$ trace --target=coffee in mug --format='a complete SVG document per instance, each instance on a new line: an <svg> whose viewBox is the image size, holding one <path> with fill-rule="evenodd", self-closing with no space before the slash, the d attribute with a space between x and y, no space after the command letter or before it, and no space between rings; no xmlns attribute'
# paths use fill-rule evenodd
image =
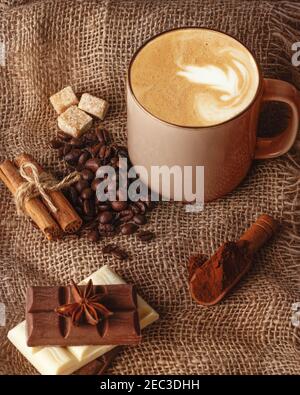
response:
<svg viewBox="0 0 300 395"><path fill-rule="evenodd" d="M203 29L185 29L172 31L162 35L145 45L132 64L130 77L133 91L137 99L145 109L155 116L165 121L182 126L206 126L219 124L233 117L243 111L251 102L257 90L259 81L258 70L254 59L250 52L241 44L231 37L219 32Z"/></svg>

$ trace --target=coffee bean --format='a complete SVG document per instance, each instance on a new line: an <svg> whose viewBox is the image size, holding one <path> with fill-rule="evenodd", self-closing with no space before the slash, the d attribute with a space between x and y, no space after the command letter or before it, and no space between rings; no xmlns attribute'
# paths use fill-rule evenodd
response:
<svg viewBox="0 0 300 395"><path fill-rule="evenodd" d="M111 202L111 205L112 209L119 212L120 211L122 211L126 209L128 205L126 201L115 201Z"/></svg>
<svg viewBox="0 0 300 395"><path fill-rule="evenodd" d="M83 165L85 165L86 161L90 158L90 153L86 151L83 151L80 156L78 162L78 164Z"/></svg>
<svg viewBox="0 0 300 395"><path fill-rule="evenodd" d="M89 145L96 144L98 141L97 137L93 131L90 131L88 132L83 135L86 145L87 144Z"/></svg>
<svg viewBox="0 0 300 395"><path fill-rule="evenodd" d="M110 211L104 211L100 213L98 219L99 217L99 222L102 224L107 224L111 222L113 218L113 213Z"/></svg>
<svg viewBox="0 0 300 395"><path fill-rule="evenodd" d="M70 199L73 206L76 206L78 202L78 194L76 190L73 186L70 186L68 191L69 193Z"/></svg>
<svg viewBox="0 0 300 395"><path fill-rule="evenodd" d="M112 255L118 259L120 260L124 260L128 258L128 254L123 250L118 248L112 251Z"/></svg>
<svg viewBox="0 0 300 395"><path fill-rule="evenodd" d="M123 225L122 225L121 229L121 233L124 235L130 235L134 233L135 233L138 228L138 226L132 223L127 223Z"/></svg>
<svg viewBox="0 0 300 395"><path fill-rule="evenodd" d="M110 142L110 135L108 131L104 129L103 128L102 132L104 139L105 144L109 144Z"/></svg>
<svg viewBox="0 0 300 395"><path fill-rule="evenodd" d="M93 159L88 159L85 164L85 168L86 168L94 172L95 173L97 171L101 164L101 160L98 158L91 158Z"/></svg>
<svg viewBox="0 0 300 395"><path fill-rule="evenodd" d="M107 159L111 156L112 152L112 151L111 147L104 145L100 148L99 152L99 156L102 160L106 160Z"/></svg>
<svg viewBox="0 0 300 395"><path fill-rule="evenodd" d="M92 190L95 191L96 191L96 190L98 186L101 182L101 179L99 178L95 178L92 183L91 186Z"/></svg>
<svg viewBox="0 0 300 395"><path fill-rule="evenodd" d="M62 141L56 138L53 138L50 142L49 144L51 148L56 149L62 148L61 147L65 144Z"/></svg>
<svg viewBox="0 0 300 395"><path fill-rule="evenodd" d="M88 148L88 150L92 156L92 157L96 157L99 152L100 148L101 150L102 144L98 143L98 144L92 146Z"/></svg>
<svg viewBox="0 0 300 395"><path fill-rule="evenodd" d="M84 199L89 199L93 196L93 192L91 188L86 188L82 190L81 194L81 198Z"/></svg>
<svg viewBox="0 0 300 395"><path fill-rule="evenodd" d="M135 202L134 205L139 208L139 211L141 214L145 214L147 207L144 203L145 202L139 201L137 202Z"/></svg>
<svg viewBox="0 0 300 395"><path fill-rule="evenodd" d="M89 187L89 183L85 180L84 179L80 179L80 180L76 182L75 187L78 192L81 193L84 189Z"/></svg>
<svg viewBox="0 0 300 395"><path fill-rule="evenodd" d="M92 242L98 242L100 239L100 235L98 230L97 229L93 229L95 230L90 231L87 236L88 240Z"/></svg>
<svg viewBox="0 0 300 395"><path fill-rule="evenodd" d="M73 147L76 148L81 148L83 145L82 141L81 140L81 139L73 137L73 138L70 139L68 143L69 144Z"/></svg>
<svg viewBox="0 0 300 395"><path fill-rule="evenodd" d="M81 156L81 151L78 149L73 149L67 154L66 154L64 158L65 160L68 164L73 165L78 161L80 154Z"/></svg>
<svg viewBox="0 0 300 395"><path fill-rule="evenodd" d="M130 210L122 210L124 211L120 212L120 221L121 223L125 223L131 221L134 215L132 211Z"/></svg>
<svg viewBox="0 0 300 395"><path fill-rule="evenodd" d="M75 206L75 209L77 213L81 216L82 216L83 212L82 208L79 206Z"/></svg>
<svg viewBox="0 0 300 395"><path fill-rule="evenodd" d="M141 214L136 214L135 216L134 214L133 221L138 225L144 225L147 221L145 216Z"/></svg>
<svg viewBox="0 0 300 395"><path fill-rule="evenodd" d="M131 208L134 213L135 214L139 214L140 213L140 209L135 203L131 205Z"/></svg>
<svg viewBox="0 0 300 395"><path fill-rule="evenodd" d="M155 234L153 232L149 231L144 231L140 232L137 236L141 241L149 241L155 238Z"/></svg>
<svg viewBox="0 0 300 395"><path fill-rule="evenodd" d="M108 211L110 210L110 206L106 203L102 202L99 204L98 203L98 207L97 205L99 211L101 212L104 211Z"/></svg>
<svg viewBox="0 0 300 395"><path fill-rule="evenodd" d="M87 169L83 169L81 172L81 175L82 179L90 182L94 179L94 174L91 170Z"/></svg>
<svg viewBox="0 0 300 395"><path fill-rule="evenodd" d="M84 200L83 205L83 211L85 215L89 217L93 215L93 209L91 203L91 201L89 200Z"/></svg>
<svg viewBox="0 0 300 395"><path fill-rule="evenodd" d="M97 228L98 227L98 223L96 219L93 219L87 222L88 223L83 224L83 229L89 230L93 230Z"/></svg>
<svg viewBox="0 0 300 395"><path fill-rule="evenodd" d="M102 224L100 223L98 227L98 229L101 235L106 236L113 236L115 233L115 228L113 224Z"/></svg>
<svg viewBox="0 0 300 395"><path fill-rule="evenodd" d="M120 248L117 245L113 244L107 244L102 250L103 254L111 254L115 257L120 260L123 260L128 258L128 254L124 250Z"/></svg>
<svg viewBox="0 0 300 395"><path fill-rule="evenodd" d="M105 145L105 138L104 140L103 130L99 129L98 128L95 132L95 136L96 135L99 142L100 143L103 145L104 143Z"/></svg>
<svg viewBox="0 0 300 395"><path fill-rule="evenodd" d="M116 249L117 249L117 246L114 244L108 244L102 248L102 249L103 254L109 254Z"/></svg>

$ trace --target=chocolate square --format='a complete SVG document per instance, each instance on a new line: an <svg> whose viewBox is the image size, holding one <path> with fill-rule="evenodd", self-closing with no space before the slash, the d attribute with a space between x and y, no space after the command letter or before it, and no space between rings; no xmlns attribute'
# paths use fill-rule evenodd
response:
<svg viewBox="0 0 300 395"><path fill-rule="evenodd" d="M68 346L91 345L127 345L139 343L141 338L139 321L137 309L137 301L135 289L132 285L122 284L118 285L93 286L93 293L105 293L100 302L102 304L113 313L110 317L104 318L96 325L91 325L83 321L77 326L73 324L70 317L60 316L53 310L62 305L75 302L70 286L52 287L32 287L28 289L26 300L26 319L27 341L27 346ZM78 287L83 289L83 285Z"/></svg>

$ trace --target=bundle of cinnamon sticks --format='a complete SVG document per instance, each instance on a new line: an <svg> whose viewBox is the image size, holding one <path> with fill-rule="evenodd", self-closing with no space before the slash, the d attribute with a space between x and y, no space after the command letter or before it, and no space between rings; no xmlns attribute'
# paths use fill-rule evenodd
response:
<svg viewBox="0 0 300 395"><path fill-rule="evenodd" d="M49 240L55 240L62 237L63 233L74 233L81 227L82 221L72 206L60 190L55 190L47 192L53 204L56 208L56 211L51 211L47 202L40 196L32 198L25 202L24 207L25 215L26 213ZM14 162L7 159L0 166L0 178L13 195L15 196L18 189L26 180L20 175L19 169L23 164L28 163L33 164L39 174L45 170L38 164L32 156L25 153L22 153L15 158ZM25 170L27 175L31 172L30 168Z"/></svg>

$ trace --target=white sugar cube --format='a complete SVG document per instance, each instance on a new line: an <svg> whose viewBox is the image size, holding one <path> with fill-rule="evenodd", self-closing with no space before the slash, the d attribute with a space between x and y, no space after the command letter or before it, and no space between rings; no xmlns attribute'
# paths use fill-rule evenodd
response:
<svg viewBox="0 0 300 395"><path fill-rule="evenodd" d="M72 136L73 137L80 137L84 133L91 127L93 119L89 115L82 111L76 106L71 106L63 113L58 117L58 126L63 132Z"/></svg>
<svg viewBox="0 0 300 395"><path fill-rule="evenodd" d="M57 113L60 114L67 110L70 106L75 105L77 105L79 101L78 100L71 86L68 86L63 89L50 97L50 101L54 108Z"/></svg>
<svg viewBox="0 0 300 395"><path fill-rule="evenodd" d="M96 97L87 93L84 93L81 97L78 107L82 110L102 120L104 119L108 109L109 105L105 100Z"/></svg>

